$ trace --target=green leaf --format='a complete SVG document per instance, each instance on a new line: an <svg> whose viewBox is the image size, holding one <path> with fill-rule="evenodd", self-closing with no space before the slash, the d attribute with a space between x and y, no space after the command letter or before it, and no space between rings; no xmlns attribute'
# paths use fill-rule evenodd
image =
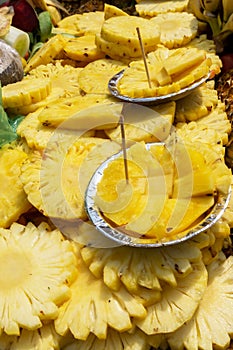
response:
<svg viewBox="0 0 233 350"><path fill-rule="evenodd" d="M14 131L9 122L8 117L2 105L2 92L1 83L0 86L0 147L17 139L18 137L16 130Z"/></svg>
<svg viewBox="0 0 233 350"><path fill-rule="evenodd" d="M38 17L39 21L40 35L40 41L43 42L44 42L51 36L52 28L53 27L51 17L49 12L48 11L44 11L40 13Z"/></svg>

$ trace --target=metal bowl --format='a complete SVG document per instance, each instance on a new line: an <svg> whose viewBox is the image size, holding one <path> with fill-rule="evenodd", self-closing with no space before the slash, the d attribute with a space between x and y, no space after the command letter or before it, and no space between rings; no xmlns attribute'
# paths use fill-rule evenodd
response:
<svg viewBox="0 0 233 350"><path fill-rule="evenodd" d="M188 95L195 89L201 85L209 79L210 75L210 73L199 80L196 81L192 84L176 92L170 94L158 96L151 97L137 98L132 98L128 96L124 95L121 95L118 90L118 83L119 81L122 77L124 73L124 70L123 70L113 76L109 81L108 86L108 88L111 94L115 97L123 101L134 103L137 103L147 105L156 105L165 102L174 101L182 98L187 96Z"/></svg>
<svg viewBox="0 0 233 350"><path fill-rule="evenodd" d="M217 222L223 214L227 207L231 196L231 187L226 195L219 194L216 196L215 203L211 209L202 220L189 230L185 230L185 232L178 234L176 239L164 241L159 241L156 239L140 237L137 233L133 234L124 232L117 228L113 227L110 223L106 221L104 216L95 203L95 199L97 192L97 185L101 180L104 170L108 167L108 163L121 156L124 153L119 152L108 159L99 166L93 175L88 185L85 195L85 208L90 220L93 224L103 235L119 244L135 247L151 248L175 245L188 240L194 237L200 233L207 230ZM150 144L147 144L147 149L152 145L160 144L158 143L154 143Z"/></svg>

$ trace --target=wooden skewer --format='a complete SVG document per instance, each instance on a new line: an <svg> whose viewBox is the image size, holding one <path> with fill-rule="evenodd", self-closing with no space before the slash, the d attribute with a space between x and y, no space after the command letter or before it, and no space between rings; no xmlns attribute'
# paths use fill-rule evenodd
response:
<svg viewBox="0 0 233 350"><path fill-rule="evenodd" d="M147 63L146 58L144 47L141 36L139 27L136 28L136 29L140 45L142 55L144 63L146 73L148 82L149 88L152 88L151 81L150 77Z"/></svg>
<svg viewBox="0 0 233 350"><path fill-rule="evenodd" d="M122 113L121 113L119 121L121 129L122 148L123 152L124 164L125 176L126 182L128 185L129 181L128 170L127 156L126 147L125 138L124 121L124 117ZM123 108L122 109L123 111Z"/></svg>

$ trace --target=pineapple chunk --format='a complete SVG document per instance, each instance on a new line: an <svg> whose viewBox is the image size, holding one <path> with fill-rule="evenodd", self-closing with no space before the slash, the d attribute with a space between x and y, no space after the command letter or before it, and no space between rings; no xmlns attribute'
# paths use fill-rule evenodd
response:
<svg viewBox="0 0 233 350"><path fill-rule="evenodd" d="M187 69L195 65L197 65L204 61L206 57L206 54L204 50L200 50L193 48L188 49L186 48L180 48L176 50L173 50L167 59L164 63L164 66L169 75L172 75L181 73Z"/></svg>

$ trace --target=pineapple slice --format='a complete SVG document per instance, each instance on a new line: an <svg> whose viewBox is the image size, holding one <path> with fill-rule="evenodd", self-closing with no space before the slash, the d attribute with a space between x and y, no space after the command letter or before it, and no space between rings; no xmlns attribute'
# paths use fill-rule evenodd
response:
<svg viewBox="0 0 233 350"><path fill-rule="evenodd" d="M183 243L175 247L158 248L149 250L145 249L136 250L128 247L118 247L107 249L102 248L84 247L80 250L83 259L96 278L102 278L105 284L112 290L119 290L122 284L132 293L140 297L142 292L146 289L158 295L160 300L158 292L162 292L165 284L176 287L180 278L185 278L193 269L193 264L201 259L200 249L196 247L196 243L191 242L187 243ZM84 230L89 230L86 226ZM149 300L146 301L148 305Z"/></svg>
<svg viewBox="0 0 233 350"><path fill-rule="evenodd" d="M149 20L143 18L132 16L116 16L104 21L101 30L101 37L107 41L112 42L116 44L128 45L138 47L138 37L136 29L138 27L140 28L140 32L143 42L144 47L157 45L160 40L160 34L158 26L156 25L151 26L151 24Z"/></svg>
<svg viewBox="0 0 233 350"><path fill-rule="evenodd" d="M0 229L0 248L1 252L0 263L2 273L0 277L1 312L0 330L10 335L20 335L20 328L25 328L29 330L34 330L42 326L42 320L51 320L57 317L58 312L58 308L70 295L70 290L69 286L76 276L76 261L72 246L69 242L64 240L61 234L58 230L51 231L48 225L44 223L36 227L31 223L25 226L14 223L10 229Z"/></svg>
<svg viewBox="0 0 233 350"><path fill-rule="evenodd" d="M74 60L88 63L94 61L98 59L104 58L105 54L99 50L95 43L95 36L94 34L90 34L81 37L69 39L65 46L64 47L64 51L67 56L68 57Z"/></svg>
<svg viewBox="0 0 233 350"><path fill-rule="evenodd" d="M78 80L81 89L86 93L98 93L107 94L109 93L108 86L108 82L113 75L114 75L126 67L124 63L110 59L100 59L90 63L80 72Z"/></svg>
<svg viewBox="0 0 233 350"><path fill-rule="evenodd" d="M33 349L42 350L46 349L55 350L59 349L61 342L62 344L61 336L56 333L54 327L53 323L49 323L36 330L32 330L22 329L20 336L8 336L3 333L0 337L0 346L2 349L17 350Z"/></svg>
<svg viewBox="0 0 233 350"><path fill-rule="evenodd" d="M107 158L116 152L117 148L113 146L111 141L95 137L87 138L78 138L77 134L70 132L66 132L57 130L51 138L43 154L43 159L41 154L34 151L22 168L22 172L21 179L24 185L24 189L28 196L28 200L40 211L46 216L53 218L64 219L71 219L76 220L79 218L86 219L87 217L84 207L84 195L85 189L83 180L79 180L79 172L83 162L90 152L96 147L106 142L110 146L105 148L106 151L98 158L99 162L92 163L98 166ZM87 176L91 177L96 168L89 162L91 170L82 168L82 176L89 180ZM53 179L53 181L48 181L48 179Z"/></svg>
<svg viewBox="0 0 233 350"><path fill-rule="evenodd" d="M17 107L8 108L9 113L15 115L19 114L26 115L33 112L42 107L46 107L53 103L58 103L61 98L67 98L75 96L80 96L81 92L78 82L78 77L80 72L83 68L75 68L69 65L62 66L60 62L56 62L56 64L41 65L36 68L31 70L30 72L24 79L30 82L36 79L51 79L51 91L49 95L44 99L39 102L34 103Z"/></svg>
<svg viewBox="0 0 233 350"><path fill-rule="evenodd" d="M192 318L202 298L206 288L208 275L205 267L202 261L201 261L195 265L192 272L187 277L178 280L178 283L176 287L166 286L164 287L161 301L158 302L151 306L147 307L147 316L141 320L135 320L136 325L144 332L149 335L174 332L186 322Z"/></svg>
<svg viewBox="0 0 233 350"><path fill-rule="evenodd" d="M193 14L184 12L180 13L174 12L170 12L163 14L159 14L155 17L151 19L151 24L153 25L155 24L159 26L160 33L160 43L169 49L176 48L186 45L189 42L197 35L198 27L198 22L196 18ZM176 30L173 29L176 28Z"/></svg>
<svg viewBox="0 0 233 350"><path fill-rule="evenodd" d="M151 18L149 17L154 17L162 13L175 12L181 12L185 11L186 8L188 3L188 0L171 0L173 1L167 0L162 0L158 1L150 0L139 0L141 1L137 1L136 8L137 13L142 17L146 17Z"/></svg>
<svg viewBox="0 0 233 350"><path fill-rule="evenodd" d="M138 43L130 44L126 45L126 44L112 42L105 39L99 34L96 34L95 42L99 50L103 52L111 58L113 58L117 56L123 59L127 58L131 60L142 57L142 55L139 42ZM157 42L156 44L146 46L144 50L146 54L147 53L156 50L157 46Z"/></svg>
<svg viewBox="0 0 233 350"><path fill-rule="evenodd" d="M217 91L214 89L209 87L206 83L196 89L189 95L177 101L176 100L176 105L175 122L186 122L195 121L202 117L207 116L210 112L216 108L218 104L218 100Z"/></svg>
<svg viewBox="0 0 233 350"><path fill-rule="evenodd" d="M119 8L115 6L105 3L104 4L104 19L106 20L111 17L120 16L129 16L126 12Z"/></svg>
<svg viewBox="0 0 233 350"><path fill-rule="evenodd" d="M80 36L90 34L95 34L100 32L102 24L103 24L104 20L104 12L102 11L97 11L93 12L88 12L81 14L75 14L64 18L60 21L57 24L58 28L67 29L75 31L77 36Z"/></svg>
<svg viewBox="0 0 233 350"><path fill-rule="evenodd" d="M2 103L4 108L13 107L17 107L27 105L38 102L46 98L50 94L51 90L51 81L48 77L47 79L38 78L31 80L24 79L21 81L7 85L2 88Z"/></svg>
<svg viewBox="0 0 233 350"><path fill-rule="evenodd" d="M107 350L111 350L115 349L120 350L144 350L148 349L147 339L146 335L137 328L130 332L118 332L110 328L108 331L106 339L99 339L91 333L85 341L79 340L75 340L70 344L68 346L63 348L63 350L100 350L102 349ZM160 342L160 338L157 339L157 344L161 343Z"/></svg>
<svg viewBox="0 0 233 350"><path fill-rule="evenodd" d="M60 34L57 34L49 39L46 43L44 43L42 47L37 51L27 63L27 64L24 69L25 73L27 73L32 69L37 67L40 65L45 65L53 61L54 58L62 51L64 46L66 42L65 38Z"/></svg>
<svg viewBox="0 0 233 350"><path fill-rule="evenodd" d="M23 163L27 158L27 154L22 150L18 148L13 148L13 149L4 147L0 151L0 178L1 196L0 219L0 227L6 228L10 226L13 222L17 220L21 214L29 210L31 206L27 199L26 193L24 192L23 185L19 178L21 171L21 167Z"/></svg>
<svg viewBox="0 0 233 350"><path fill-rule="evenodd" d="M101 112L98 119L98 110L100 110L102 105L102 114L108 111L105 123L107 129L107 123L109 122L111 127L117 123L119 118L114 115L115 110L120 110L121 104L111 103L111 99L105 94L87 94L83 96L77 96L69 98L62 98L59 102L55 103L51 103L47 108L42 109L38 116L38 118L42 125L56 127L60 125L64 128L72 128L78 130L87 130L91 128L104 128L102 122L104 123L103 116L101 119ZM87 119L91 117L91 120Z"/></svg>
<svg viewBox="0 0 233 350"><path fill-rule="evenodd" d="M60 307L58 316L55 321L55 328L58 334L64 335L69 329L76 339L82 340L86 340L91 332L100 339L106 339L108 330L108 326L120 332L131 330L132 326L131 317L144 318L146 314L146 311L143 305L126 291L123 287L117 292L112 291L104 285L101 279L98 279L93 276L83 262L80 257L78 263L79 269L79 273L75 281L70 287L72 295L71 298ZM77 250L77 256L79 256L79 252Z"/></svg>
<svg viewBox="0 0 233 350"><path fill-rule="evenodd" d="M229 348L231 336L233 332L233 324L232 320L233 304L231 287L232 283L233 269L233 259L231 255L229 258L222 263L209 268L208 285L193 317L178 330L175 332L168 335L168 342L172 349L178 349L185 348L194 350L203 349L211 349L216 348L221 349L225 349Z"/></svg>
<svg viewBox="0 0 233 350"><path fill-rule="evenodd" d="M164 141L168 136L171 130L173 124L176 107L175 101L161 104L161 105L149 108L144 106L130 104L125 106L124 111L124 119L125 139L139 142L142 141L147 142L151 142ZM121 138L121 128L119 124L117 127L113 129L105 130L105 132L110 139L120 142Z"/></svg>

